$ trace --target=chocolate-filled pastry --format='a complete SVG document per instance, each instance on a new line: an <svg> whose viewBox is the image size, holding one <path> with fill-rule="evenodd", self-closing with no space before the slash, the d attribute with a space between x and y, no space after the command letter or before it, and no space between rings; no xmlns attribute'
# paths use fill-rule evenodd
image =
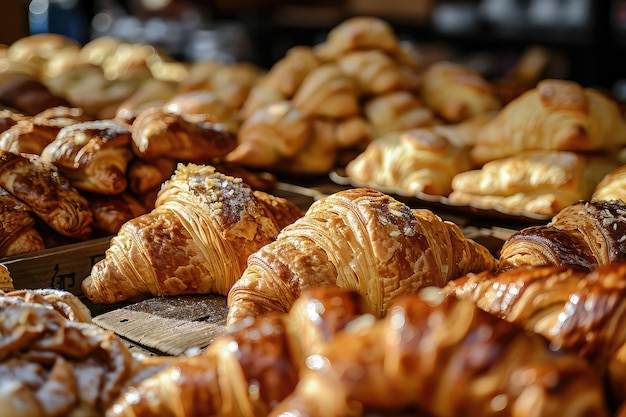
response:
<svg viewBox="0 0 626 417"><path fill-rule="evenodd" d="M87 239L91 237L93 217L87 200L73 187L68 179L59 173L58 169L53 165L40 160L38 156L27 157L5 151L0 151L0 186L27 205L37 217L41 218L50 227L63 236L80 239Z"/></svg>
<svg viewBox="0 0 626 417"><path fill-rule="evenodd" d="M73 186L80 190L94 193L107 194L119 194L127 189L127 180L126 173L128 164L133 157L130 126L121 123L113 120L97 120L74 124L61 129L54 140L41 153L41 160L54 165L70 180Z"/></svg>
<svg viewBox="0 0 626 417"><path fill-rule="evenodd" d="M225 124L215 122L210 115L202 114L181 114L170 112L160 107L155 107L146 110L139 114L132 124L133 149L140 158L149 160L161 157L169 157L184 162L206 163L212 158L225 155L236 147L237 141L235 133Z"/></svg>
<svg viewBox="0 0 626 417"><path fill-rule="evenodd" d="M36 228L36 220L29 207L5 190L0 188L0 258L28 253L45 249L45 244L43 239Z"/></svg>

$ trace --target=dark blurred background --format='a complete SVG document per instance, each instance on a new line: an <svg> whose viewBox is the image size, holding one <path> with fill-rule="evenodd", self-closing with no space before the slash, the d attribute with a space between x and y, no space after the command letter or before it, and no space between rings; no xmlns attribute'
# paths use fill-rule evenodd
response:
<svg viewBox="0 0 626 417"><path fill-rule="evenodd" d="M550 52L551 60L547 75L575 80L582 84L610 89L621 98L626 98L626 65L623 58L626 47L626 0L486 0L464 1L406 0L320 0L316 1L242 0L186 1L178 0L3 0L3 10L0 16L0 43L8 44L30 33L51 32L64 34L84 43L102 35L113 35L133 41L154 44L178 59L188 61L215 59L226 61L247 60L268 68L293 45L319 43L329 30L347 17L358 15L374 15L386 19L395 27L398 37L416 44L425 61L449 58L471 65L487 76L497 76L513 65L527 47L539 44Z"/></svg>

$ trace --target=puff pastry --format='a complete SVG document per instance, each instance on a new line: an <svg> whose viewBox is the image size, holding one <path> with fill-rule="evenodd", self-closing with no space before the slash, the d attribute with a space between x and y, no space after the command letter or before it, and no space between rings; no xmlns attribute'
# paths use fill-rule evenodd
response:
<svg viewBox="0 0 626 417"><path fill-rule="evenodd" d="M23 203L5 190L0 188L0 258L32 252L45 249L45 244L43 239L36 227L36 220L30 209Z"/></svg>
<svg viewBox="0 0 626 417"><path fill-rule="evenodd" d="M239 179L228 177L218 172L211 165L179 164L176 172L164 185L157 198L154 209L125 223L113 238L104 258L93 266L90 275L82 283L82 291L93 303L113 303L152 296L204 293L217 293L225 295L244 270L248 256L275 238L280 230L275 218L266 205L255 196L253 190ZM290 204L285 200L281 204Z"/></svg>
<svg viewBox="0 0 626 417"><path fill-rule="evenodd" d="M520 152L518 154L486 163L482 168L459 173L452 180L452 191L448 197L451 202L457 204L467 204L489 208L501 208L508 211L533 213L543 215L554 215L563 208L580 200L586 200L590 198L597 183L609 172L618 166L617 161L608 155L590 155L566 151L540 150Z"/></svg>
<svg viewBox="0 0 626 417"><path fill-rule="evenodd" d="M87 239L91 237L93 217L87 200L70 184L69 180L60 174L55 166L39 160L37 156L27 157L5 151L0 151L0 186L6 190L29 207L36 216L40 218L54 230L64 236L79 239Z"/></svg>
<svg viewBox="0 0 626 417"><path fill-rule="evenodd" d="M591 151L612 150L623 146L626 142L626 128L617 103L599 90L592 88L584 88L574 81L547 79L539 82L536 87L526 92L506 105L497 115L480 133L471 154L475 162L480 165L488 161L513 155L525 150L534 149L576 151Z"/></svg>
<svg viewBox="0 0 626 417"><path fill-rule="evenodd" d="M80 190L100 194L119 194L125 191L127 187L127 179L126 174L128 165L133 157L131 146L131 131L129 126L113 120L99 120L78 123L62 128L56 136L54 140L43 149L40 157L42 161L55 165L63 175L69 179L73 186Z"/></svg>
<svg viewBox="0 0 626 417"><path fill-rule="evenodd" d="M228 323L232 325L249 316L259 315L271 311L287 311L305 288L322 285L330 285L356 290L363 294L373 314L380 316L384 314L397 296L430 285L443 286L448 280L469 272L494 268L497 262L486 248L465 237L455 224L443 221L429 210L414 210L385 194L371 189L355 188L336 193L315 202L304 216L282 230L276 240L262 247L248 258L247 267L228 293Z"/></svg>

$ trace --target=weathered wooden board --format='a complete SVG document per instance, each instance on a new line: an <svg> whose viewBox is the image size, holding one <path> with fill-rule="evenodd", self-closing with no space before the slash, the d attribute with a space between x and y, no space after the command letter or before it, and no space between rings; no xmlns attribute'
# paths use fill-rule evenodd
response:
<svg viewBox="0 0 626 417"><path fill-rule="evenodd" d="M93 322L103 328L114 331L117 335L148 350L161 354L178 356L190 350L203 348L207 346L218 336L224 333L227 313L226 297L215 295L191 295L187 296L159 297L148 299L97 315L93 318Z"/></svg>

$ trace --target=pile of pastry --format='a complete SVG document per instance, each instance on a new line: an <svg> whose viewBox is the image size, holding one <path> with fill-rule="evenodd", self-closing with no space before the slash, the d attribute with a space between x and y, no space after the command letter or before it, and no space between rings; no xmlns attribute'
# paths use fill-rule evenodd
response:
<svg viewBox="0 0 626 417"><path fill-rule="evenodd" d="M0 396L6 409L28 415L186 416L195 415L316 416L415 415L450 417L470 414L484 416L623 416L626 332L623 325L626 276L626 205L621 202L580 202L565 208L546 224L522 229L507 240L497 256L464 235L459 227L426 209L413 209L382 192L362 187L344 190L320 199L302 214L289 201L250 189L240 179L227 176L206 165L179 164L175 174L166 181L153 209L123 225L103 259L96 264L82 286L86 296L96 303L211 292L228 297L228 331L196 351L176 357L133 355L113 334L71 316L73 298L26 291L0 294L0 314L3 338L0 346Z"/></svg>

